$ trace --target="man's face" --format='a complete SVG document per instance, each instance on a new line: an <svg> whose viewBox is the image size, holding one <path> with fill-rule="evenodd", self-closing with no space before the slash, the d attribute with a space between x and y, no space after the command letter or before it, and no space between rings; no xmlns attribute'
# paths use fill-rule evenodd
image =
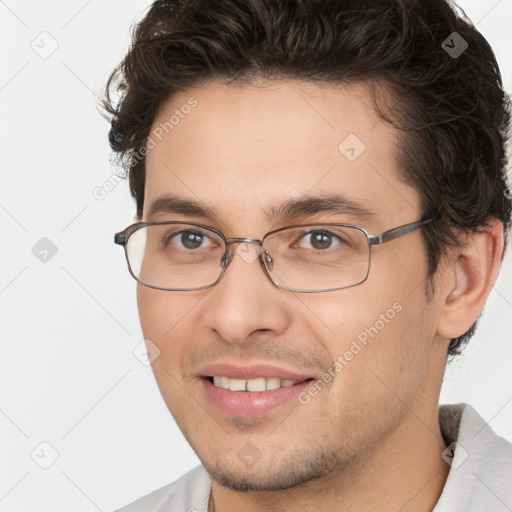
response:
<svg viewBox="0 0 512 512"><path fill-rule="evenodd" d="M403 437L417 404L436 404L438 388L431 376L433 365L442 366L441 356L432 349L436 331L436 304L425 301L427 262L420 230L373 248L369 278L359 286L323 293L296 293L277 288L268 279L259 260L249 261L236 251L223 278L211 289L181 292L157 290L138 285L138 301L143 334L161 350L152 367L166 403L182 431L211 476L233 489L281 489L362 463L398 432ZM362 226L371 236L421 218L419 193L401 181L396 161L397 131L377 118L368 86L317 85L301 82L275 81L264 87L213 84L177 93L162 104L152 130L176 116L147 155L144 221L180 220L200 223L221 230L226 237L261 238L270 230L293 224L340 222ZM268 217L285 203L335 195L358 204L367 211L312 211L287 219ZM300 381L293 386L261 392L221 390L208 379L213 376L254 378L271 377ZM153 202L166 194L197 203L214 212L215 216L167 212L148 215ZM192 96L197 103L193 108L183 108Z"/></svg>

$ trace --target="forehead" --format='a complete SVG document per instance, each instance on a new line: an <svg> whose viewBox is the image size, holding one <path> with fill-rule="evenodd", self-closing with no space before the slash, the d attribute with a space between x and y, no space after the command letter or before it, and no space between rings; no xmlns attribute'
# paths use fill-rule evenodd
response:
<svg viewBox="0 0 512 512"><path fill-rule="evenodd" d="M162 195L169 194L204 203L229 218L252 222L283 202L311 195L341 194L379 213L389 215L408 208L414 218L418 216L419 200L417 192L401 181L396 157L398 132L378 117L374 109L374 96L368 84L317 84L300 81L276 80L265 84L225 85L215 82L170 95L161 105L152 127L146 165L145 215L152 201Z"/></svg>

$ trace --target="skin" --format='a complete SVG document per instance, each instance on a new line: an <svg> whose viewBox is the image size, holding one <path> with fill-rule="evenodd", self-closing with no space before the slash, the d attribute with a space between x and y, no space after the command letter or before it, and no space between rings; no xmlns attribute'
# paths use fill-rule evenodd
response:
<svg viewBox="0 0 512 512"><path fill-rule="evenodd" d="M138 304L143 332L162 352L151 366L163 396L180 429L212 477L215 510L274 511L432 511L442 491L449 469L440 456L445 447L439 428L437 409L449 338L463 334L473 323L483 306L498 271L503 244L501 224L495 221L490 228L470 236L462 248L451 250L443 260L435 277L435 295L429 303L426 298L427 261L420 230L373 249L369 278L359 286L327 293L301 294L279 289L272 284L257 261L249 264L236 254L221 282L207 290L187 292L161 291L138 285ZM262 237L266 232L291 223L269 222L264 212L287 200L339 192L371 209L375 216L365 219L324 212L294 222L349 222L362 226L372 235L420 219L420 194L401 181L394 150L399 133L376 116L368 85L317 85L305 81L278 81L230 86L215 82L174 94L162 103L153 130L193 96L198 105L148 152L143 220L178 220L198 222L219 229L228 237ZM261 418L250 420L222 415L205 397L197 373L202 365L213 362L270 363L320 379L337 358L348 350L353 340L397 302L403 308L306 406L294 400ZM149 205L164 193L201 202L217 212L215 219L171 213L148 217ZM337 148L350 133L363 141L367 149L352 163ZM262 456L252 468L246 467L236 454L250 441Z"/></svg>

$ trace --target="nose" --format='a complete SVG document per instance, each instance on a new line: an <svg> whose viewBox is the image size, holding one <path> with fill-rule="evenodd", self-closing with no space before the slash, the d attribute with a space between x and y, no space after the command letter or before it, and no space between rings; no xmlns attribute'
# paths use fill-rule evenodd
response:
<svg viewBox="0 0 512 512"><path fill-rule="evenodd" d="M264 333L268 336L275 336L284 333L289 325L292 316L287 306L289 299L289 293L274 286L270 280L261 264L260 257L261 247L255 241L247 240L231 246L228 265L223 276L208 295L205 319L209 327L214 330L225 340L231 343L243 344L255 337L255 333Z"/></svg>

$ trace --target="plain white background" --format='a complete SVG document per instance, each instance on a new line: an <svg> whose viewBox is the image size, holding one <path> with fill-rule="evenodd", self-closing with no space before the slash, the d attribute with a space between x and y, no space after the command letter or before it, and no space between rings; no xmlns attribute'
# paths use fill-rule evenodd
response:
<svg viewBox="0 0 512 512"><path fill-rule="evenodd" d="M130 25L139 18L150 2L141 0L55 0L48 2L9 0L0 3L0 73L1 139L0 212L2 251L0 273L1 354L0 363L0 512L110 511L173 480L198 463L162 401L150 370L133 355L142 340L135 300L135 283L127 272L121 248L113 245L113 233L131 223L135 209L125 182L108 186L114 168L109 164L108 125L97 111L97 100L109 73L127 51ZM441 402L470 402L500 435L512 440L512 347L510 331L512 312L512 256L508 254L476 335L465 354L448 368ZM512 90L511 30L512 0L467 0L459 2L496 50L508 91ZM93 192L100 187L107 192L98 200Z"/></svg>

